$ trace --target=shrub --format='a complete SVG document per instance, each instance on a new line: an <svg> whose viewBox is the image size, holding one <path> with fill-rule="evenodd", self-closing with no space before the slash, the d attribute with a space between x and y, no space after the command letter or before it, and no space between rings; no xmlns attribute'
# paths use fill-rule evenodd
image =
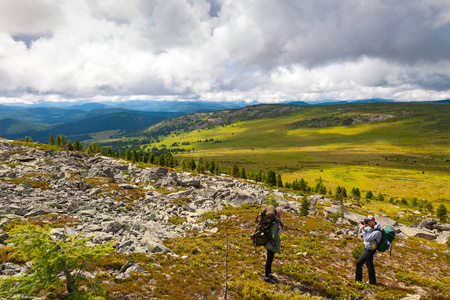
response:
<svg viewBox="0 0 450 300"><path fill-rule="evenodd" d="M371 200L369 199L373 199L374 196L372 190L371 192L370 190L366 192L365 197L365 198Z"/></svg>
<svg viewBox="0 0 450 300"><path fill-rule="evenodd" d="M172 216L169 220L169 222L175 225L180 225L186 222L187 220L187 218L185 217Z"/></svg>
<svg viewBox="0 0 450 300"><path fill-rule="evenodd" d="M436 211L436 215L440 222L445 223L447 221L448 217L448 211L445 205L444 204L440 204Z"/></svg>
<svg viewBox="0 0 450 300"><path fill-rule="evenodd" d="M266 204L268 205L272 205L276 207L280 204L276 201L274 196L273 195L269 195L267 198L269 199L266 200Z"/></svg>
<svg viewBox="0 0 450 300"><path fill-rule="evenodd" d="M303 216L307 216L309 213L310 203L307 198L303 198L301 202L301 215Z"/></svg>
<svg viewBox="0 0 450 300"><path fill-rule="evenodd" d="M360 243L358 244L354 247L354 248L352 252L352 257L356 260L363 254L364 250L364 244Z"/></svg>
<svg viewBox="0 0 450 300"><path fill-rule="evenodd" d="M10 235L15 236L7 241L16 247L17 251L14 255L24 260L31 260L32 266L26 274L15 277L0 278L0 296L10 298L16 295L30 296L40 291L62 287L63 283L60 279L59 275L64 274L66 280L65 285L70 298L75 299L95 299L86 294L85 290L79 287L79 283L82 279L79 271L77 276L72 275L71 271L82 268L86 262L91 262L103 256L107 253L112 252L112 242L106 243L92 247L87 246L86 243L90 238L77 239L77 236L66 236L64 240L60 241L56 241L51 238L50 233L51 228L47 226L43 228L33 225L22 225L16 227L10 231ZM104 299L101 297L97 297L96 299Z"/></svg>
<svg viewBox="0 0 450 300"><path fill-rule="evenodd" d="M361 198L361 193L359 189L360 188L354 187L353 187L351 191L351 195L356 198L359 199Z"/></svg>

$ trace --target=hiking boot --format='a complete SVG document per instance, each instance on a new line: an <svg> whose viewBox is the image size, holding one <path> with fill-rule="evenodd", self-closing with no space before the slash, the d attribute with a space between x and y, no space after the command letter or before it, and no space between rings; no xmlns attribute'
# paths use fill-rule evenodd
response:
<svg viewBox="0 0 450 300"><path fill-rule="evenodd" d="M268 277L264 277L264 281L271 284L275 284L276 283L270 276Z"/></svg>
<svg viewBox="0 0 450 300"><path fill-rule="evenodd" d="M277 277L272 274L271 275L270 273L269 278L276 282L279 282L277 278Z"/></svg>

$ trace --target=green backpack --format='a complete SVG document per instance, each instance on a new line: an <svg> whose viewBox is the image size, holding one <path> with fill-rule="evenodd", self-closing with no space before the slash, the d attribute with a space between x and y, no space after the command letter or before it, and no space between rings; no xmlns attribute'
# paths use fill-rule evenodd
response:
<svg viewBox="0 0 450 300"><path fill-rule="evenodd" d="M388 225L381 230L378 229L376 230L381 231L382 235L382 237L380 241L377 246L377 248L376 250L380 252L384 252L389 249L392 244L392 243L395 238L395 230L392 226Z"/></svg>

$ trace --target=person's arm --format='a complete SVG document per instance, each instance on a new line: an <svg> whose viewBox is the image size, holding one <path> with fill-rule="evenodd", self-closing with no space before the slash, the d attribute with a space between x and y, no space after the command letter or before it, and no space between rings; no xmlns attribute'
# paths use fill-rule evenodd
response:
<svg viewBox="0 0 450 300"><path fill-rule="evenodd" d="M381 231L377 230L363 230L363 237L365 242L371 242L378 239L378 238L381 233Z"/></svg>

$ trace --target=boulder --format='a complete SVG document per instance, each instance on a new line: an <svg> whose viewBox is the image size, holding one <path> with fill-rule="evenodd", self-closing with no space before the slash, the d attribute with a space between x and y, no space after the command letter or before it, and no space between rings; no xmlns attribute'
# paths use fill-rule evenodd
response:
<svg viewBox="0 0 450 300"><path fill-rule="evenodd" d="M202 185L201 184L199 180L191 180L187 181L178 181L177 184L178 185L182 187L193 187L198 188Z"/></svg>
<svg viewBox="0 0 450 300"><path fill-rule="evenodd" d="M410 227L400 224L399 227L402 233L410 237L416 237L423 238L429 240L435 240L437 236L432 232L431 231L426 229L422 229Z"/></svg>
<svg viewBox="0 0 450 300"><path fill-rule="evenodd" d="M103 228L103 232L110 233L114 233L112 234L119 232L123 227L123 225L117 221L113 221L113 222L108 223L104 229Z"/></svg>
<svg viewBox="0 0 450 300"><path fill-rule="evenodd" d="M166 253L170 252L170 251L162 242L158 237L149 231L146 231L140 242L141 242L141 244L145 245L149 253Z"/></svg>
<svg viewBox="0 0 450 300"><path fill-rule="evenodd" d="M142 172L140 178L141 182L149 182L152 180L157 180L168 175L168 169L164 168L160 168L154 167L156 168L148 168L143 171Z"/></svg>
<svg viewBox="0 0 450 300"><path fill-rule="evenodd" d="M440 243L441 244L446 244L450 239L450 231L447 231L441 234L436 238L436 242Z"/></svg>

